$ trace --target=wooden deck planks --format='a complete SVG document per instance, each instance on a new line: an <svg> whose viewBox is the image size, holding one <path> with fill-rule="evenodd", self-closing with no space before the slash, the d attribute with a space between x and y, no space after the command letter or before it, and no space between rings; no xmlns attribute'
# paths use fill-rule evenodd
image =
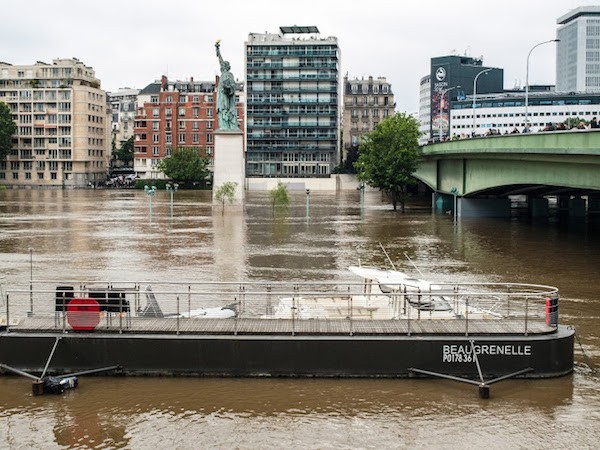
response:
<svg viewBox="0 0 600 450"><path fill-rule="evenodd" d="M225 334L278 335L404 335L408 334L441 335L525 335L525 324L523 320L514 319L500 320L474 319L467 322L463 319L440 320L416 319L407 320L331 319L314 319L302 320L246 318L221 319L203 318L146 318L134 317L129 320L114 318L110 321L104 320L97 326L95 331L131 333L188 334L216 335ZM10 326L10 331L29 332L52 332L63 331L63 318L43 316L24 317L16 326ZM527 329L528 334L547 334L556 330L546 325L544 321L529 321ZM72 331L67 322L65 331Z"/></svg>

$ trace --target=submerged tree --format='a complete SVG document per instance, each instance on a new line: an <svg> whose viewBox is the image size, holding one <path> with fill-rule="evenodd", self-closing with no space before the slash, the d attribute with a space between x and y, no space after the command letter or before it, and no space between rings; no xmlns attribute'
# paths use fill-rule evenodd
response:
<svg viewBox="0 0 600 450"><path fill-rule="evenodd" d="M233 204L235 197L235 191L238 184L237 182L226 182L222 184L222 185L215 189L214 194L215 200L221 203L224 212L225 203L226 201L230 204Z"/></svg>
<svg viewBox="0 0 600 450"><path fill-rule="evenodd" d="M398 113L379 122L376 128L365 136L360 148L358 159L355 165L360 180L388 195L395 211L399 203L402 211L404 213L409 186L416 184L413 175L418 166L419 152L418 139L420 135L418 121L413 117L404 113Z"/></svg>
<svg viewBox="0 0 600 450"><path fill-rule="evenodd" d="M289 201L287 186L278 181L276 188L271 189L269 193L273 210L273 214L276 207L283 207L288 205Z"/></svg>

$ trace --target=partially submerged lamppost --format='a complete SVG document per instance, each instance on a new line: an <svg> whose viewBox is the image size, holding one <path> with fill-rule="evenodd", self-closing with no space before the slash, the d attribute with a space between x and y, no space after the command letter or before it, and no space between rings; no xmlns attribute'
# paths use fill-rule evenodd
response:
<svg viewBox="0 0 600 450"><path fill-rule="evenodd" d="M146 185L144 186L144 190L149 196L149 213L150 223L152 223L152 197L153 197L155 193L157 188L153 185L151 188Z"/></svg>
<svg viewBox="0 0 600 450"><path fill-rule="evenodd" d="M306 189L306 218L308 222L309 217L310 197L310 190L308 189Z"/></svg>
<svg viewBox="0 0 600 450"><path fill-rule="evenodd" d="M457 219L457 197L459 192L458 191L457 187L452 187L451 191L450 192L452 193L454 198L453 207L454 224L456 225Z"/></svg>
<svg viewBox="0 0 600 450"><path fill-rule="evenodd" d="M174 198L174 194L178 189L179 185L178 183L174 183L171 185L170 183L166 183L166 190L170 192L170 201L171 221L173 218L173 211L174 203L173 205Z"/></svg>

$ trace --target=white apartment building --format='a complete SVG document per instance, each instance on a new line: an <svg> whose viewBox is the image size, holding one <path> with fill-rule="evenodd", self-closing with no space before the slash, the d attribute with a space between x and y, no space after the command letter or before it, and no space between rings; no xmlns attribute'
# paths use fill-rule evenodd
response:
<svg viewBox="0 0 600 450"><path fill-rule="evenodd" d="M77 59L56 59L50 64L39 61L32 65L14 65L0 61L0 101L8 104L17 127L11 152L0 164L0 183L8 187L85 187L98 184L106 180L110 149L110 126L106 106L106 93L100 89L100 81L95 76L94 70Z"/></svg>
<svg viewBox="0 0 600 450"><path fill-rule="evenodd" d="M600 92L600 6L581 6L558 18L557 22L560 26L557 31L557 37L560 41L557 45L556 92L580 92L587 93Z"/></svg>
<svg viewBox="0 0 600 450"><path fill-rule="evenodd" d="M134 135L134 130L135 116L137 108L137 97L140 91L139 89L125 88L119 88L117 92L108 92L107 94L111 117L111 129L112 137L117 148Z"/></svg>
<svg viewBox="0 0 600 450"><path fill-rule="evenodd" d="M431 121L431 75L427 75L421 78L420 82L419 105L418 118L420 125L419 130L421 133L419 140L419 144L422 145L426 143L430 139Z"/></svg>

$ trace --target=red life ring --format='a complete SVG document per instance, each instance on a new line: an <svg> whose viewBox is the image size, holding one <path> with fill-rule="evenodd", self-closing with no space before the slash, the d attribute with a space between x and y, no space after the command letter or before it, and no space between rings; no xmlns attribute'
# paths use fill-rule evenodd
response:
<svg viewBox="0 0 600 450"><path fill-rule="evenodd" d="M88 298L73 298L67 305L67 321L74 331L92 331L100 323L100 308L99 304L96 300Z"/></svg>

